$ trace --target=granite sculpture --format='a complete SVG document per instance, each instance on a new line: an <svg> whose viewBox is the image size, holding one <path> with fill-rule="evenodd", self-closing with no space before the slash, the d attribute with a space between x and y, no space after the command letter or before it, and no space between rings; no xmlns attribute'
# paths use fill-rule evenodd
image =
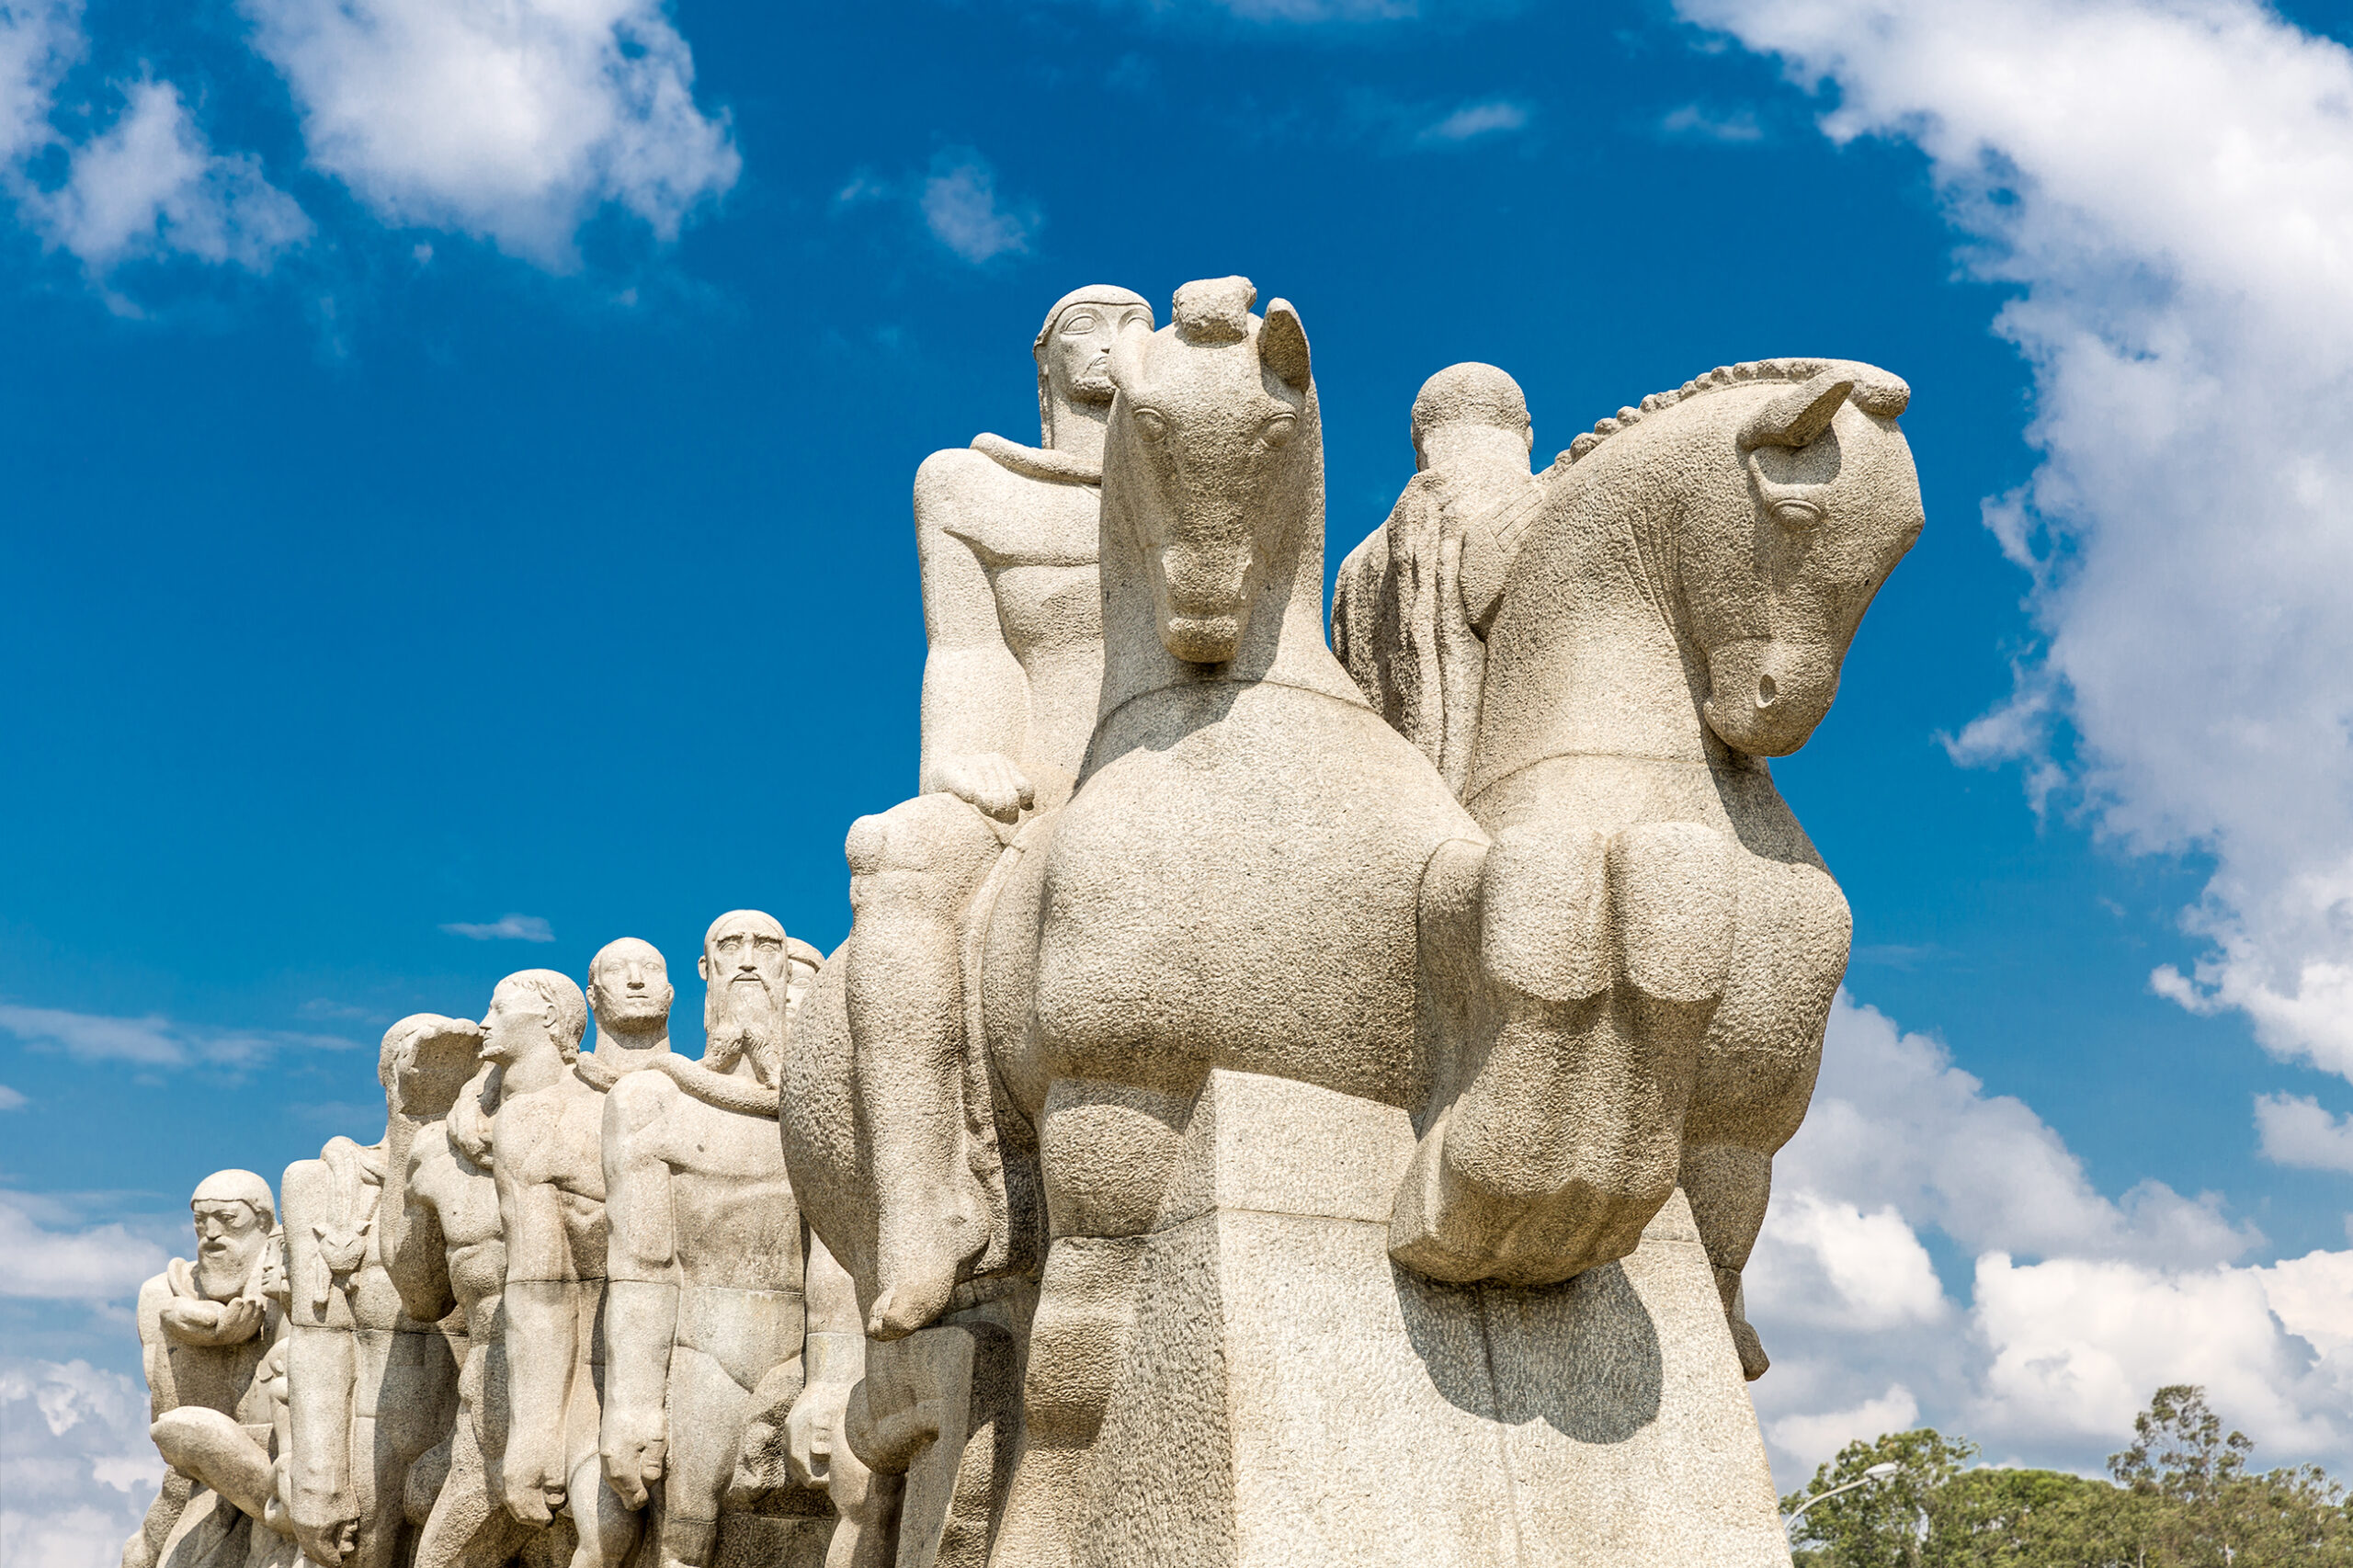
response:
<svg viewBox="0 0 2353 1568"><path fill-rule="evenodd" d="M984 435L921 466L914 497L927 650L917 795L849 828L851 929L830 959L756 910L721 915L703 937L704 1053L673 1051L662 954L631 937L597 951L582 989L544 969L502 981L481 1024L418 1014L385 1035L386 1136L289 1167L283 1235L259 1177L223 1172L198 1193L204 1261L152 1283L141 1312L169 1481L125 1568L327 1567L957 1568L1627 1563L1785 1568L1788 1559L1746 1382L1767 1370L1742 1285L1779 1151L1804 1116L1851 927L1846 903L1769 774L1823 721L1862 615L1922 527L1899 379L1858 361L1784 359L1730 365L1618 411L1540 472L1526 396L1503 369L1462 363L1431 376L1412 406L1413 478L1341 568L1325 640L1324 466L1315 359L1300 311L1229 277L1178 288L1165 328L1130 290L1097 285L1057 301L1033 343L1040 445Z"/></svg>

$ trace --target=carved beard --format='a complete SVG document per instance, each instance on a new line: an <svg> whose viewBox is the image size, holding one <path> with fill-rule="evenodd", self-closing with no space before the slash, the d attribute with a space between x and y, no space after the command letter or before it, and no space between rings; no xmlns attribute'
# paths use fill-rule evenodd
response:
<svg viewBox="0 0 2353 1568"><path fill-rule="evenodd" d="M227 1301L242 1293L253 1278L263 1246L267 1243L269 1233L259 1228L217 1263L204 1256L201 1247L192 1273L199 1290L208 1300Z"/></svg>
<svg viewBox="0 0 2353 1568"><path fill-rule="evenodd" d="M782 998L773 993L763 977L733 978L707 988L705 1023L707 1042L703 1063L716 1073L728 1074L739 1060L749 1059L756 1081L766 1087L777 1085L783 1052L786 1018Z"/></svg>

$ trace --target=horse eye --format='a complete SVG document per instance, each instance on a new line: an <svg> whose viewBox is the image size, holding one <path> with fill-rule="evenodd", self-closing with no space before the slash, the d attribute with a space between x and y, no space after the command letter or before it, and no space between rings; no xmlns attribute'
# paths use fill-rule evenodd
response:
<svg viewBox="0 0 2353 1568"><path fill-rule="evenodd" d="M1282 414L1270 417L1261 428L1259 439L1267 449L1279 449L1288 443L1295 432L1296 415Z"/></svg>
<svg viewBox="0 0 2353 1568"><path fill-rule="evenodd" d="M1156 411L1142 407L1134 412L1133 418L1137 428L1146 440L1155 442L1162 440L1167 433L1167 423L1164 416Z"/></svg>
<svg viewBox="0 0 2353 1568"><path fill-rule="evenodd" d="M1811 501L1797 499L1783 499L1774 503L1770 509L1775 520L1788 527L1798 528L1814 528L1824 521L1824 510L1819 505Z"/></svg>

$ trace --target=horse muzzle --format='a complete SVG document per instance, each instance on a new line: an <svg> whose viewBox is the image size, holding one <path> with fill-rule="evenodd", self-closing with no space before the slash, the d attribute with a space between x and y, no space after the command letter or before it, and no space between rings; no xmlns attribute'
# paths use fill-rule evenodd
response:
<svg viewBox="0 0 2353 1568"><path fill-rule="evenodd" d="M1154 585L1163 645L1172 656L1195 665L1229 663L1237 653L1249 619L1252 551L1246 543L1191 544L1176 541L1153 552Z"/></svg>
<svg viewBox="0 0 2353 1568"><path fill-rule="evenodd" d="M1742 639L1708 650L1711 688L1701 710L1709 728L1735 751L1768 756L1784 756L1802 747L1824 715L1836 693L1842 651L1819 644L1764 639Z"/></svg>

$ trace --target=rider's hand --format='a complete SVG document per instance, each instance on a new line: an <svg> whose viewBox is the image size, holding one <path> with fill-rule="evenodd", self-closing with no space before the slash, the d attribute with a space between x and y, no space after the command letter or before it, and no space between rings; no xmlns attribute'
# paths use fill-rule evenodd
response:
<svg viewBox="0 0 2353 1568"><path fill-rule="evenodd" d="M992 818L1009 824L1035 804L1035 790L1013 760L999 752L942 757L934 767L935 786L957 796Z"/></svg>

